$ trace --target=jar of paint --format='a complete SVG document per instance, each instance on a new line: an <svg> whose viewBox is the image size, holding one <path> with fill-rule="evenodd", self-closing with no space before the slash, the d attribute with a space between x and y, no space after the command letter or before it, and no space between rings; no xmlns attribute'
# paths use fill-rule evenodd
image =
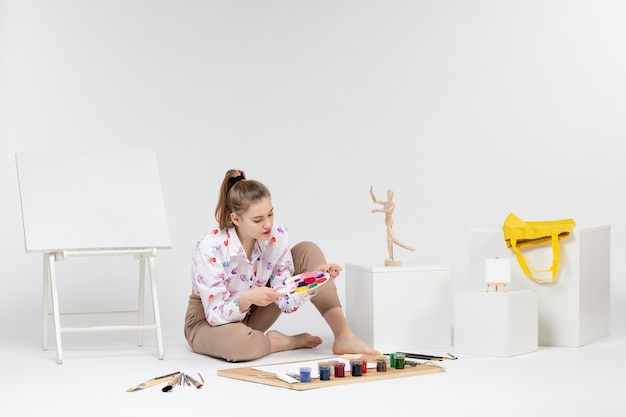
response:
<svg viewBox="0 0 626 417"><path fill-rule="evenodd" d="M337 362L335 363L334 364L334 374L335 378L345 377L345 363L341 362Z"/></svg>
<svg viewBox="0 0 626 417"><path fill-rule="evenodd" d="M395 363L394 365L395 369L404 369L405 361L405 355L396 353L395 356Z"/></svg>
<svg viewBox="0 0 626 417"><path fill-rule="evenodd" d="M330 380L331 370L331 369L330 365L321 365L320 364L319 369L320 380Z"/></svg>
<svg viewBox="0 0 626 417"><path fill-rule="evenodd" d="M351 374L353 377L362 376L363 363L359 360L351 360Z"/></svg>
<svg viewBox="0 0 626 417"><path fill-rule="evenodd" d="M300 382L303 383L307 383L311 382L311 368L309 367L302 367L299 369L300 375Z"/></svg>
<svg viewBox="0 0 626 417"><path fill-rule="evenodd" d="M390 353L389 356L389 365L391 368L395 368L395 353Z"/></svg>
<svg viewBox="0 0 626 417"><path fill-rule="evenodd" d="M376 368L377 372L386 372L387 370L387 366L386 359L384 358L377 358L376 361Z"/></svg>

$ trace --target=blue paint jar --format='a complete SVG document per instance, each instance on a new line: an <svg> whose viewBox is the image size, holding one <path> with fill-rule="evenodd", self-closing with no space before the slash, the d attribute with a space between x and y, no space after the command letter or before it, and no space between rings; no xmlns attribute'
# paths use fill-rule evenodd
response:
<svg viewBox="0 0 626 417"><path fill-rule="evenodd" d="M331 367L328 365L321 365L319 366L320 380L330 380L331 372Z"/></svg>
<svg viewBox="0 0 626 417"><path fill-rule="evenodd" d="M307 383L311 382L311 368L309 367L302 367L299 369L300 375L300 382L303 383Z"/></svg>

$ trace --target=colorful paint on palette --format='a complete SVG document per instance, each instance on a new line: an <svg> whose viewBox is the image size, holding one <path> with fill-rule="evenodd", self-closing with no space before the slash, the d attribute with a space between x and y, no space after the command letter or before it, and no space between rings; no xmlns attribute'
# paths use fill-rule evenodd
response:
<svg viewBox="0 0 626 417"><path fill-rule="evenodd" d="M286 283L286 287L279 290L281 293L290 294L299 293L312 290L326 283L329 279L329 275L327 273L316 271L311 272L307 272L291 277Z"/></svg>
<svg viewBox="0 0 626 417"><path fill-rule="evenodd" d="M313 276L306 276L301 279L297 284L296 291L297 292L307 291L313 289L327 281L326 274L320 273Z"/></svg>

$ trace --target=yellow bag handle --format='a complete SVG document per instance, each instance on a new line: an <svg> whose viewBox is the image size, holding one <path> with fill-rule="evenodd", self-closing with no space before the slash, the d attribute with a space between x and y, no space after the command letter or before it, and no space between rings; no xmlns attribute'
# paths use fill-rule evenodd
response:
<svg viewBox="0 0 626 417"><path fill-rule="evenodd" d="M518 262L525 275L537 282L542 283L546 283L553 282L556 278L560 260L560 247L559 240L569 235L573 229L575 222L571 219L537 222L525 222L511 212L506 219L503 228L505 240L508 247L514 250ZM550 242L552 247L553 257L552 266L548 269L535 269L531 267L527 257L520 249L521 247L541 245ZM551 272L551 279L545 279L535 276L532 272L539 272L544 273Z"/></svg>
<svg viewBox="0 0 626 417"><path fill-rule="evenodd" d="M553 282L556 278L558 270L560 258L560 248L558 235L554 235L551 237L553 256L552 266L548 269L536 269L531 267L526 255L521 252L516 239L510 239L511 247L514 251L518 262L525 275L537 282L542 283L546 283ZM549 280L534 276L531 270L535 272L546 273L551 271L551 278Z"/></svg>

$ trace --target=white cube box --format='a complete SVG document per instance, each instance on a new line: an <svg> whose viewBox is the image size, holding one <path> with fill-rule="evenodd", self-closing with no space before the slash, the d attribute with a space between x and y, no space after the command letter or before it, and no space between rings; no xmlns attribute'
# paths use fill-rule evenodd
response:
<svg viewBox="0 0 626 417"><path fill-rule="evenodd" d="M346 264L346 317L354 332L371 346L382 352L390 352L422 348L451 347L451 311L450 266L369 266Z"/></svg>
<svg viewBox="0 0 626 417"><path fill-rule="evenodd" d="M454 345L456 354L466 354L508 357L538 351L538 297L536 291L528 291L488 292L484 291L465 291L457 293L455 297L454 330Z"/></svg>
<svg viewBox="0 0 626 417"><path fill-rule="evenodd" d="M506 247L502 227L469 229L469 290L485 290L485 259L495 257L511 259L511 274L509 290L532 290L538 292L539 345L552 346L578 347L608 335L610 331L610 226L583 228L576 226L570 235L560 241L560 258L558 274L555 281L550 283L539 283L526 276L519 265L513 250ZM537 269L547 269L552 263L552 250L550 245L523 249L529 260L530 265Z"/></svg>

